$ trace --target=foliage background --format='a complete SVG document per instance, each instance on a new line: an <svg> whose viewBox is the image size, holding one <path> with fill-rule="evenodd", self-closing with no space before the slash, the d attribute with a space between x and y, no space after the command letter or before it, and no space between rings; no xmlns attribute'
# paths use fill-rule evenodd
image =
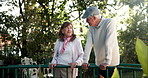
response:
<svg viewBox="0 0 148 78"><path fill-rule="evenodd" d="M73 23L75 27L75 32L79 38L80 36L84 47L85 45L86 34L88 26L85 21L81 18L84 11L87 7L92 6L92 5L97 7L102 10L101 12L105 18L113 18L117 19L117 23L118 37L120 49L121 59L121 63L139 63L137 59L137 57L135 53L135 41L137 37L143 40L147 43L148 35L148 21L147 23L148 16L147 14L148 10L147 1L145 0L113 0L116 2L110 3L107 2L111 0L1 0L0 5L1 7L5 6L9 6L12 8L8 8L10 9L4 11L0 11L0 45L1 43L0 50L0 59L4 59L6 64L16 64L20 63L20 58L27 56L27 57L31 57L39 63L48 63L51 59L52 57L54 44L57 38L57 34L60 26L64 21L69 21ZM94 64L94 54L92 51L90 62ZM16 15L12 15L13 11L16 7L20 9L17 10L18 14ZM128 6L127 10L123 13L123 7L126 7L124 6ZM20 54L19 52L21 52L21 56Z"/></svg>

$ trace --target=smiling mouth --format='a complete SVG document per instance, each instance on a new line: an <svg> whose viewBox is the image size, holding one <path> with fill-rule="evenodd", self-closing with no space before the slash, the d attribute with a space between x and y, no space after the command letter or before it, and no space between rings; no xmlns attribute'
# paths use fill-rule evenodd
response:
<svg viewBox="0 0 148 78"><path fill-rule="evenodd" d="M72 32L68 32L66 33L70 33Z"/></svg>

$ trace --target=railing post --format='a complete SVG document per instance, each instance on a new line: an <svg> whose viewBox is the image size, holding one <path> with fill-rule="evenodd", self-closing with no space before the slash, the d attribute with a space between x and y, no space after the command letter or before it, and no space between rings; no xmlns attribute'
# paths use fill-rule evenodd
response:
<svg viewBox="0 0 148 78"><path fill-rule="evenodd" d="M109 78L109 77L108 74L109 76L108 71L108 67L106 70L106 77Z"/></svg>
<svg viewBox="0 0 148 78"><path fill-rule="evenodd" d="M66 72L67 78L68 78L68 68L66 68Z"/></svg>
<svg viewBox="0 0 148 78"><path fill-rule="evenodd" d="M7 72L8 75L10 70L10 69L8 67ZM9 75L6 76L9 78Z"/></svg>
<svg viewBox="0 0 148 78"><path fill-rule="evenodd" d="M2 69L2 78L4 78L4 69Z"/></svg>
<svg viewBox="0 0 148 78"><path fill-rule="evenodd" d="M120 76L120 78L122 78L122 70L119 70Z"/></svg>
<svg viewBox="0 0 148 78"><path fill-rule="evenodd" d="M53 67L53 78L55 78L55 69Z"/></svg>
<svg viewBox="0 0 148 78"><path fill-rule="evenodd" d="M93 68L93 73L94 71L93 75L93 78L95 78L95 68Z"/></svg>
<svg viewBox="0 0 148 78"><path fill-rule="evenodd" d="M79 68L80 72L80 78L82 78L82 68Z"/></svg>
<svg viewBox="0 0 148 78"><path fill-rule="evenodd" d="M17 73L18 75L17 70L19 69L15 68L15 78L18 78L18 76Z"/></svg>
<svg viewBox="0 0 148 78"><path fill-rule="evenodd" d="M136 71L133 70L133 78L136 78Z"/></svg>
<svg viewBox="0 0 148 78"><path fill-rule="evenodd" d="M27 68L27 77L30 78L30 75L29 68Z"/></svg>

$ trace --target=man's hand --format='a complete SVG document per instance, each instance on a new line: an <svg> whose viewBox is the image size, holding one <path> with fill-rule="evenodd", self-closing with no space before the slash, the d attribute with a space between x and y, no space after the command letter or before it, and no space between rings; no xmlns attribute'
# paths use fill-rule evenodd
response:
<svg viewBox="0 0 148 78"><path fill-rule="evenodd" d="M73 62L68 64L72 66L71 67L72 69L76 67L78 64L79 63Z"/></svg>
<svg viewBox="0 0 148 78"><path fill-rule="evenodd" d="M51 69L55 67L57 65L55 64L49 64L49 68Z"/></svg>
<svg viewBox="0 0 148 78"><path fill-rule="evenodd" d="M102 70L106 70L106 67L110 65L109 64L103 63L104 64L100 64L100 69Z"/></svg>
<svg viewBox="0 0 148 78"><path fill-rule="evenodd" d="M82 65L82 69L86 69L85 70L89 68L87 67L91 65L87 63L83 63Z"/></svg>

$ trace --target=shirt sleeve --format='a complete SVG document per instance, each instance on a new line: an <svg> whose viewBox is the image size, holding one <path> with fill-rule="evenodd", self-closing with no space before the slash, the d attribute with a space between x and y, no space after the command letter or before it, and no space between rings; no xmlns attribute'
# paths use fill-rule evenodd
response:
<svg viewBox="0 0 148 78"><path fill-rule="evenodd" d="M92 41L92 37L90 29L89 30L87 34L87 38L84 52L83 63L88 63L89 60L92 47L92 43L93 45Z"/></svg>
<svg viewBox="0 0 148 78"><path fill-rule="evenodd" d="M80 65L83 63L83 57L84 53L81 41L79 38L76 43L76 47L77 49L76 50L78 54L78 59L74 62L77 62L79 66Z"/></svg>
<svg viewBox="0 0 148 78"><path fill-rule="evenodd" d="M58 51L57 53L58 50L57 50L59 46L59 40L57 38L54 48L54 54L51 62L52 64L56 64L57 62L57 57L58 53L57 55Z"/></svg>
<svg viewBox="0 0 148 78"><path fill-rule="evenodd" d="M107 21L108 25L107 23L106 33L105 44L105 59L104 63L109 64L110 66L112 57L112 51L114 50L112 50L114 46L115 43L116 45L115 40L117 38L116 31L116 27L115 20L113 19L111 19Z"/></svg>

